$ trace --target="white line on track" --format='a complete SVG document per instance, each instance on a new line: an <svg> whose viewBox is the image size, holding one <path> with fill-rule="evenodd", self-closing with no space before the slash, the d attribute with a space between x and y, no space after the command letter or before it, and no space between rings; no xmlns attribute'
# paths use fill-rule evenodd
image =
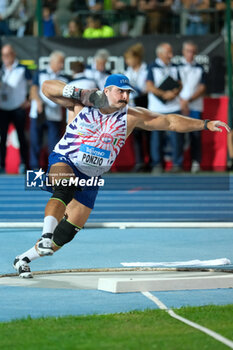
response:
<svg viewBox="0 0 233 350"><path fill-rule="evenodd" d="M161 198L158 200L145 197L143 198L134 198L135 202L137 200L141 202L136 203L132 203L132 198L118 198L113 200L113 198L109 199L105 198L101 198L95 201L100 206L109 205L108 201L111 202L111 205L125 205L121 202L126 201L130 202L130 205L140 206L145 199L148 205L169 205L167 204L175 205L173 204L189 206L196 205L200 206L201 205L215 205L222 206L233 205L232 196L230 198L222 198L223 203L219 203L220 199L216 198L201 199L201 204L199 198L190 202L190 199L184 200L183 198L171 199ZM40 196L31 198L32 197L19 197L1 196L0 200L0 204L4 204L7 202L23 202L21 203L30 202L32 206L36 202L40 202L44 204L47 198L41 197ZM165 200L170 202L168 203L163 203ZM209 203L214 202L216 203Z"/></svg>
<svg viewBox="0 0 233 350"><path fill-rule="evenodd" d="M123 229L128 228L233 228L233 222L144 222L146 221L140 222L111 222L103 222L102 220L99 222L89 222L84 226L87 228L119 228ZM9 222L9 220L6 222L0 222L0 228L43 228L43 222L32 221L28 222Z"/></svg>
<svg viewBox="0 0 233 350"><path fill-rule="evenodd" d="M185 214L202 214L202 215L206 214L216 215L221 216L224 214L231 214L232 216L232 210L224 210L220 212L219 210L203 210L199 209L201 210L175 210L165 211L161 211L141 210L137 212L128 211L114 210L106 210L104 211L104 215L109 214L119 215L126 216L130 215L131 217L136 215L136 216L145 214L148 215L154 215L156 214L157 216L161 214L163 215L167 214L169 218L170 216L176 214L176 215L180 214L184 215ZM14 211L2 210L2 213L5 212L9 215L14 214L20 215L31 214L40 214L44 212L42 211L29 211L31 210L25 211L20 211L22 210ZM100 210L98 213L97 209L93 214L95 216L101 216L103 217L103 214ZM33 210L33 206L31 206L32 208Z"/></svg>
<svg viewBox="0 0 233 350"><path fill-rule="evenodd" d="M224 344L230 348L233 349L233 341L232 341L213 331L196 323L189 320L176 314L173 310L167 308L167 306L163 303L155 296L149 292L141 292L142 294L156 304L161 310L165 310L170 316L204 333Z"/></svg>
<svg viewBox="0 0 233 350"><path fill-rule="evenodd" d="M139 192L131 192L127 190L112 189L112 190L99 190L99 196L108 197L109 195L113 195L118 197L125 196L131 196L134 198L138 197L142 198L143 196L148 197L152 197L160 195L165 196L168 192L167 198L171 198L171 196L178 197L176 196L185 197L190 196L191 193L194 198L202 196L202 198L209 197L213 198L213 197L217 198L227 196L232 196L233 191L225 190L221 190L217 191L213 190L206 191L202 190L187 190L175 190L177 189L171 190L172 189L166 190L150 190L152 189L137 191ZM25 190L25 188L14 190L10 189L6 189L5 185L4 189L0 189L1 195L13 195L11 196L17 195L28 194L28 196L33 194L33 196L37 194L41 196L41 194L46 195L52 194L47 191L43 191L39 189L37 190Z"/></svg>
<svg viewBox="0 0 233 350"><path fill-rule="evenodd" d="M192 208L192 212L194 212L193 209L197 207L200 208L206 208L208 205L208 209L218 207L216 208L226 207L227 209L228 210L233 207L233 203L230 203L230 205L226 205L225 203L211 203L207 204L199 203L184 203L186 204L180 203L148 203L134 203L130 202L130 207L138 208L140 209L145 207L156 208L163 208L161 207L168 208L166 207L170 206L173 208L183 208L185 205L185 208ZM10 203L7 204L7 208L26 208L43 207L43 209L45 205L44 201L41 201L41 203L16 203L14 204ZM115 202L111 203L111 207L127 208L129 207L129 203L114 203ZM96 208L98 204L98 208L103 207L105 208L107 204L101 203L96 204ZM200 212L200 210L197 211ZM202 209L201 212L203 212Z"/></svg>
<svg viewBox="0 0 233 350"><path fill-rule="evenodd" d="M126 195L116 196L117 193L113 192L111 197L106 197L99 193L99 197L97 198L96 202L113 202L113 195L114 197L114 202L121 202L124 200L132 201L132 199L136 201L143 201L159 203L164 201L168 201L172 203L177 202L186 202L190 203L190 195L186 197L182 195L177 195L175 198L171 196L162 196L154 195L153 197L149 196L136 196L132 198L130 195ZM26 200L34 202L35 200L39 200L43 201L47 199L47 197L51 196L51 193L40 193L42 194L33 193L33 197L31 194L27 196L27 193L20 192L20 194L10 193L8 191L7 195L2 195L1 190L0 194L1 198L0 201L4 203L6 199L7 200L11 199L15 201L21 201ZM196 201L200 202L201 197L201 202L218 201L218 202L222 201L227 202L232 202L232 192L228 198L224 195L213 197L208 197L199 195L199 196L191 198L192 202L196 202Z"/></svg>

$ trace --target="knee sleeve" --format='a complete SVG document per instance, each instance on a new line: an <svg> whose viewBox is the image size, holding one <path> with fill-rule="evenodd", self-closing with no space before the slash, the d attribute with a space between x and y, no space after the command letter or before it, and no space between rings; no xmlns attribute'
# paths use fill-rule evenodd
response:
<svg viewBox="0 0 233 350"><path fill-rule="evenodd" d="M61 247L65 244L71 241L74 237L81 229L81 227L76 226L72 224L64 218L61 221L57 226L54 231L53 236L53 241L56 246Z"/></svg>
<svg viewBox="0 0 233 350"><path fill-rule="evenodd" d="M55 185L53 188L53 194L51 198L51 199L55 199L60 200L66 207L72 199L73 199L75 191L79 189L75 186L74 185L70 186L65 186L62 184L58 184L60 185Z"/></svg>

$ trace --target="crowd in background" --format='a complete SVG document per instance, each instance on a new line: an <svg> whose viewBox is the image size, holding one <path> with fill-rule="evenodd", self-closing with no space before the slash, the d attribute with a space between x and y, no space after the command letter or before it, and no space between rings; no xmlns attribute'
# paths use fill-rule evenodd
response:
<svg viewBox="0 0 233 350"><path fill-rule="evenodd" d="M40 35L46 37L58 36L71 37L97 38L117 36L139 36L143 34L151 34L160 33L165 34L177 33L191 35L204 35L210 33L219 33L224 30L224 24L226 4L226 0L41 0L42 7L38 12L37 0L0 0L0 35L15 35L19 37L26 35ZM41 33L38 33L38 21L40 21Z"/></svg>
<svg viewBox="0 0 233 350"><path fill-rule="evenodd" d="M50 153L64 132L66 117L66 111L56 104L45 97L41 90L42 85L45 80L58 79L84 89L98 88L103 91L106 78L112 73L106 69L110 53L105 49L99 49L94 56L92 65L86 67L83 62L75 61L71 63L72 76L63 75L65 53L58 51L53 51L50 56L49 63L46 69L36 71L32 76L30 71L18 61L14 48L9 44L5 44L1 50L2 65L1 69L0 100L0 151L1 173L5 173L6 147L7 134L10 122L14 124L19 138L21 161L18 172L23 173L28 169L38 169L44 166L41 157L43 147L46 139L46 147ZM155 51L155 60L148 65L144 61L144 49L143 44L139 42L126 50L124 54L125 66L125 74L129 79L135 91L131 95L129 104L148 108L153 111L160 113L176 113L201 119L203 108L203 99L206 89L205 75L203 67L195 62L195 57L198 49L196 44L191 41L185 41L183 45L181 65L172 64L173 51L172 46L166 42L159 44ZM154 175L165 171L165 156L169 154L172 162L171 172L177 173L183 171L184 147L186 142L190 142L191 152L191 172L200 172L201 156L201 132L196 132L185 135L174 132L168 132L154 131L150 133L142 130L135 130L132 136L134 142L135 166L132 171L151 171ZM26 124L27 116L29 116L29 137L27 137Z"/></svg>

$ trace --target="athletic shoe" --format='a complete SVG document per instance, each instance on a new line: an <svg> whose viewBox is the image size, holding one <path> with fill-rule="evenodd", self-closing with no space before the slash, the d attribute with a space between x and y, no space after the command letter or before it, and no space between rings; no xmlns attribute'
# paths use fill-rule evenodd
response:
<svg viewBox="0 0 233 350"><path fill-rule="evenodd" d="M20 258L16 257L13 264L14 269L16 270L19 275L19 277L24 278L33 278L30 268L28 264L31 261L26 257L22 259L18 259Z"/></svg>
<svg viewBox="0 0 233 350"><path fill-rule="evenodd" d="M40 256L49 256L53 255L54 252L52 248L52 239L48 238L41 237L36 244L35 247L37 251Z"/></svg>

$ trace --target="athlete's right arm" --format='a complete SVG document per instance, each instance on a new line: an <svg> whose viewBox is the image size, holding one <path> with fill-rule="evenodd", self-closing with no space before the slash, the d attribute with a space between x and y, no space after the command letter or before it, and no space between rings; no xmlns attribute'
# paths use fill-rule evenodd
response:
<svg viewBox="0 0 233 350"><path fill-rule="evenodd" d="M106 106L107 98L105 94L97 89L88 90L84 89L80 89L75 87L70 84L65 84L64 82L56 80L48 80L43 83L42 88L42 92L50 99L54 102L63 106L63 107L70 108L75 106L78 104L81 106L87 106L97 108L101 108Z"/></svg>
<svg viewBox="0 0 233 350"><path fill-rule="evenodd" d="M70 108L76 106L74 105L80 103L79 101L75 100L72 98L68 98L63 96L63 90L67 84L62 81L56 80L46 80L42 85L42 91L45 96L54 102L66 108Z"/></svg>

